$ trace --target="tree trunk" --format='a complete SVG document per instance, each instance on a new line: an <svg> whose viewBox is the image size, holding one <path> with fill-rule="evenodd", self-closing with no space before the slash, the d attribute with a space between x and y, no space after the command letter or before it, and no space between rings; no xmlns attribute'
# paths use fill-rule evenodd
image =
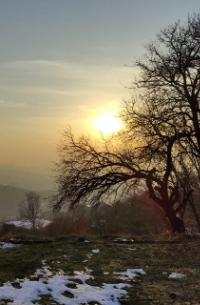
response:
<svg viewBox="0 0 200 305"><path fill-rule="evenodd" d="M164 210L166 218L171 227L172 232L184 233L185 232L185 228L183 220L179 215L173 208L174 204L172 205L170 201L170 198L168 198L168 194L167 183L162 184L162 186L155 189L159 192L159 197L156 195L155 190L152 185L152 181L149 179L147 179L147 186L149 191L150 197L151 198Z"/></svg>
<svg viewBox="0 0 200 305"><path fill-rule="evenodd" d="M199 233L200 231L200 219L194 203L193 200L192 196L189 201L189 203L192 209L193 213L194 216L197 224L198 230Z"/></svg>
<svg viewBox="0 0 200 305"><path fill-rule="evenodd" d="M166 217L171 226L173 232L182 233L186 232L185 231L185 228L183 220L173 209L171 209L166 213Z"/></svg>

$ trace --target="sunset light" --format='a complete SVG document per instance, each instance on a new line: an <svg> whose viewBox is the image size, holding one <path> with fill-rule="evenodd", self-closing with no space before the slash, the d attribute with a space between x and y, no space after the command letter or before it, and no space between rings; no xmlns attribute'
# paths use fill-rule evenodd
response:
<svg viewBox="0 0 200 305"><path fill-rule="evenodd" d="M0 305L5 304L115 305L120 304L200 304L200 240L200 35L200 0L151 1L95 0L0 0L1 40L0 63L0 247Z"/></svg>
<svg viewBox="0 0 200 305"><path fill-rule="evenodd" d="M93 122L94 126L97 131L99 131L104 135L109 135L115 132L119 131L122 126L122 122L111 112L104 112L103 114L96 118Z"/></svg>

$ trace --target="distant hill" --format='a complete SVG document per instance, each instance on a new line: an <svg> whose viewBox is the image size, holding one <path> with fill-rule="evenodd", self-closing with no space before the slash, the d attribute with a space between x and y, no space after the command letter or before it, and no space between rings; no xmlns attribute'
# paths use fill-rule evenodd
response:
<svg viewBox="0 0 200 305"><path fill-rule="evenodd" d="M14 218L17 217L18 213L18 206L21 200L25 199L25 194L30 190L27 190L27 189L9 185L6 185L0 184L0 221L6 219ZM52 195L50 191L45 191L37 193L41 196L41 201L44 206L47 205L48 199L51 195Z"/></svg>
<svg viewBox="0 0 200 305"><path fill-rule="evenodd" d="M38 191L48 190L53 188L53 182L52 173L50 169L44 169L40 168L30 167L15 166L11 164L0 164L0 184L6 184L15 186L23 189L29 189L33 190Z"/></svg>

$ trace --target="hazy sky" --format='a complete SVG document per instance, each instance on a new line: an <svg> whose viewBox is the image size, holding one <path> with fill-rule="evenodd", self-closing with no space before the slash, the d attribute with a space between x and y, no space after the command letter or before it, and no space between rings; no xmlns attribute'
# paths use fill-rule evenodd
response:
<svg viewBox="0 0 200 305"><path fill-rule="evenodd" d="M179 19L183 21L187 19L187 14L199 11L200 4L199 0L81 0L0 0L0 139L1 143L0 156L0 164L13 164L17 166L31 166L43 168L50 167L56 156L56 144L61 140L61 132L70 124L75 133L92 133L92 119L103 111L110 110L117 112L119 104L124 97L129 95L129 91L124 87L129 85L134 75L134 69L130 67L136 58L140 57L144 52L144 45L155 38L156 32Z"/></svg>

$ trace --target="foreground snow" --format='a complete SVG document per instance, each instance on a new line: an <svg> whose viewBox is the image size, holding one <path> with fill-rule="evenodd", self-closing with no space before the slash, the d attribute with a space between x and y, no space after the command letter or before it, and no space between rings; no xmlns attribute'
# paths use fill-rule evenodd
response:
<svg viewBox="0 0 200 305"><path fill-rule="evenodd" d="M24 304L29 305L34 301L38 301L42 295L49 295L52 301L55 301L62 304L71 305L84 304L88 302L97 302L102 305L120 305L118 299L127 296L126 287L130 287L130 285L125 283L113 284L102 284L102 287L89 286L86 282L87 280L92 278L91 271L86 268L86 271L82 272L75 271L73 276L68 276L61 270L54 275L43 260L43 266L41 269L37 269L31 280L25 278L22 280L16 279L14 283L6 282L0 289L0 300L4 300L6 299L13 302L8 302L8 305ZM125 275L126 273L129 279L131 273L132 276L139 272L134 270L118 273L118 275ZM144 270L140 271L139 273L144 274ZM17 284L18 288L12 287Z"/></svg>

